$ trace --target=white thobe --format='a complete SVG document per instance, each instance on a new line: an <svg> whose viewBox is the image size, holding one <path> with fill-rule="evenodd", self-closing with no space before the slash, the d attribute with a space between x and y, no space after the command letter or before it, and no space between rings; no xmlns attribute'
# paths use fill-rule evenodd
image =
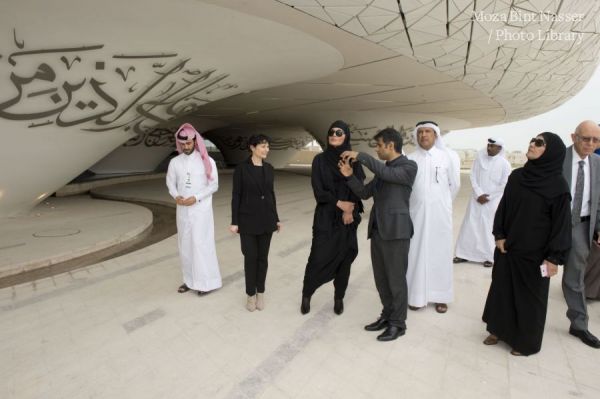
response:
<svg viewBox="0 0 600 399"><path fill-rule="evenodd" d="M458 156L451 150L442 150L436 147L426 150L418 148L407 157L417 163L418 170L410 199L410 214L415 229L410 244L407 273L408 295L408 305L419 307L425 306L430 302L449 304L453 299L452 233L452 203L460 187L460 162Z"/></svg>
<svg viewBox="0 0 600 399"><path fill-rule="evenodd" d="M495 213L511 171L510 163L501 154L491 157L486 154L481 153L472 166L470 179L473 190L460 231L456 246L456 256L470 261L477 262L493 261L493 255L495 247L495 240L492 233ZM477 202L477 198L484 194L488 194L489 203L481 204Z"/></svg>
<svg viewBox="0 0 600 399"><path fill-rule="evenodd" d="M178 243L182 269L183 281L190 289L201 291L209 291L222 287L222 282L217 258L214 235L214 220L212 206L212 194L218 190L218 177L216 165L213 159L209 158L212 168L212 180L208 181L201 155L197 150L188 156L182 153L170 161L166 180L169 193L173 198L180 196L186 198L192 196L196 197L196 202L190 206L177 205L176 216L178 235Z"/></svg>

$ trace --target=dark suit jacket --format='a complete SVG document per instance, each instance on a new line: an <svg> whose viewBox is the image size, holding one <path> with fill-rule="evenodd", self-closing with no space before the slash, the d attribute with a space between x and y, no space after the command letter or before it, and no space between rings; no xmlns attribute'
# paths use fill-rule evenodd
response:
<svg viewBox="0 0 600 399"><path fill-rule="evenodd" d="M417 172L417 164L403 155L385 164L364 153L359 153L357 160L375 174L374 179L365 186L352 175L348 180L348 184L355 194L364 200L373 196L374 202L369 219L368 232L368 238L371 238L374 223L376 222L378 231L382 239L386 240L403 239L410 239L414 232L409 210L409 199Z"/></svg>
<svg viewBox="0 0 600 399"><path fill-rule="evenodd" d="M589 164L590 168L589 172L590 180L590 201L590 215L591 219L590 222L589 239L591 243L595 231L600 231L600 208L599 204L600 198L600 156L593 153L589 157ZM568 146L563 166L563 175L569 185L570 189L575 182L572 182L573 146Z"/></svg>
<svg viewBox="0 0 600 399"><path fill-rule="evenodd" d="M268 163L263 161L263 186L259 183L251 172L251 168L254 168L250 157L246 160L238 164L233 175L232 206L232 219L231 224L239 226L239 233L244 234L261 234L276 231L279 220L276 208L276 201L274 191L274 168ZM260 189L264 186L264 191Z"/></svg>

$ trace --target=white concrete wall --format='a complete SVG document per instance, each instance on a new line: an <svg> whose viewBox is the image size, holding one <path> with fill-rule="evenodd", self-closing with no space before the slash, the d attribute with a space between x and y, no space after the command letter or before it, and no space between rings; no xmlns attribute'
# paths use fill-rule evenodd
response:
<svg viewBox="0 0 600 399"><path fill-rule="evenodd" d="M2 0L0 15L0 218L25 212L45 197L90 167L126 141L212 101L240 93L326 75L343 66L343 59L336 49L313 37L283 24L194 0L106 0L102 1L82 0ZM163 159L168 150L144 151L130 148L120 155L116 153L98 167L99 171L149 170Z"/></svg>

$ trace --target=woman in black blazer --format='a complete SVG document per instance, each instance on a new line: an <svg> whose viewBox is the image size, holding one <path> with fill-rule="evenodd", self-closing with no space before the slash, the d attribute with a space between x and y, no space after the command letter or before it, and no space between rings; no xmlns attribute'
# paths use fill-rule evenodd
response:
<svg viewBox="0 0 600 399"><path fill-rule="evenodd" d="M244 264L247 299L246 308L251 311L264 309L264 299L265 283L268 265L268 255L272 233L281 229L276 207L276 201L274 191L274 169L270 164L264 161L268 155L270 138L262 134L250 137L248 144L251 154L249 158L237 165L233 175L232 210L231 232L240 234L241 247L244 258Z"/></svg>

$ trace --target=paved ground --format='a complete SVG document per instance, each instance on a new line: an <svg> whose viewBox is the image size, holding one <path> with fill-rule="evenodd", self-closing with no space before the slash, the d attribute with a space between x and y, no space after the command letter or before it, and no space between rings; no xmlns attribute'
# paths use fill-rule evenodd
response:
<svg viewBox="0 0 600 399"><path fill-rule="evenodd" d="M52 197L45 200L26 215L16 218L7 218L0 220L0 278L27 271L31 271L71 259L133 240L147 231L152 226L152 212L143 207L123 202L93 200L87 195L79 195L71 197L59 198Z"/></svg>
<svg viewBox="0 0 600 399"><path fill-rule="evenodd" d="M206 296L175 293L181 280L175 236L121 257L53 277L0 290L0 398L376 398L380 397L433 398L597 398L600 394L600 351L588 348L567 333L568 325L558 277L552 280L546 333L541 353L527 358L512 357L507 346L486 347L480 343L486 335L480 318L490 280L490 270L474 264L456 265L454 278L456 298L446 315L437 314L432 307L409 314L407 335L391 343L376 342L376 334L363 331L363 325L374 320L380 309L371 271L365 222L359 229L360 252L352 270L344 315L333 314L333 284L322 287L313 297L311 314L302 316L299 311L302 278L309 251L314 203L307 176L278 173L276 183L279 210L285 229L273 238L264 312L246 312L242 263L238 237L228 234L231 175L222 174L219 192L214 199L217 246L224 287ZM112 194L156 201L168 200L162 179L117 187ZM600 303L590 303L590 329L600 334ZM457 230L466 205L467 186L456 203L455 226Z"/></svg>

